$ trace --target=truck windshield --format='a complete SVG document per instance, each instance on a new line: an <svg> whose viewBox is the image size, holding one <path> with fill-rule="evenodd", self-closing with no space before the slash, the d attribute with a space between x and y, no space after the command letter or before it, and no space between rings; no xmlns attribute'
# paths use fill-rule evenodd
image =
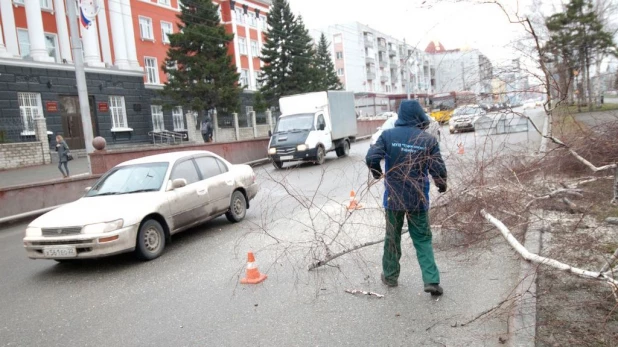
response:
<svg viewBox="0 0 618 347"><path fill-rule="evenodd" d="M274 132L286 132L298 130L312 130L314 123L314 114L298 114L294 115L286 116L280 118L276 128Z"/></svg>

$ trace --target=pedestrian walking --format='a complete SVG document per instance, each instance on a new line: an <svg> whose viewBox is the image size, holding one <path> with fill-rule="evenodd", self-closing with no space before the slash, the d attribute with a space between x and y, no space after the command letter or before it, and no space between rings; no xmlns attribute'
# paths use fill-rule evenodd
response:
<svg viewBox="0 0 618 347"><path fill-rule="evenodd" d="M61 135L56 135L56 150L58 153L59 161L58 168L65 178L69 177L68 161L72 160L72 156L69 148L67 144ZM64 166L64 171L63 169Z"/></svg>
<svg viewBox="0 0 618 347"><path fill-rule="evenodd" d="M203 138L205 142L210 142L212 141L213 129L212 121L210 117L211 116L207 116L202 123L201 129Z"/></svg>
<svg viewBox="0 0 618 347"><path fill-rule="evenodd" d="M442 194L447 191L447 170L441 155L437 138L424 131L431 123L417 100L404 100L400 106L395 127L384 131L374 146L370 148L366 156L366 162L374 178L379 179L383 177L380 161L385 159L385 190L383 203L386 217L386 232L382 262L383 268L381 279L384 284L390 287L397 286L400 272L401 244L401 232L405 217L408 222L408 230L413 242L420 267L424 284L424 291L433 295L442 295L443 290L440 284L439 271L435 261L432 243L432 235L429 222L429 190L430 186L429 175L433 177L434 182Z"/></svg>

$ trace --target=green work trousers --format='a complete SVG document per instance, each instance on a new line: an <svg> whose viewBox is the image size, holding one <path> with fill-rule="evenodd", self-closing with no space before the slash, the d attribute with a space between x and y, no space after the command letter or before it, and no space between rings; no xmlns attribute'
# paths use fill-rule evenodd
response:
<svg viewBox="0 0 618 347"><path fill-rule="evenodd" d="M404 221L404 217L407 217L408 225L408 230L411 236L421 270L424 284L440 284L439 271L435 262L432 244L432 234L430 229L428 212L402 211L386 210L386 233L384 246L383 265L383 273L387 282L396 283L400 273L401 243L401 233Z"/></svg>

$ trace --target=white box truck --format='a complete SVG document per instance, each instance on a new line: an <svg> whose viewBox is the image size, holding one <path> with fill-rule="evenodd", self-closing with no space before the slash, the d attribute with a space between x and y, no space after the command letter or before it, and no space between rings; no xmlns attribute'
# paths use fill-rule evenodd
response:
<svg viewBox="0 0 618 347"><path fill-rule="evenodd" d="M357 133L357 123L353 92L337 91L326 91L294 95L283 97L279 100L281 114L270 139L268 155L276 169L281 169L284 162L301 161L310 161L319 164L323 164L327 153L334 150L338 157L348 156L351 143L355 140Z"/></svg>

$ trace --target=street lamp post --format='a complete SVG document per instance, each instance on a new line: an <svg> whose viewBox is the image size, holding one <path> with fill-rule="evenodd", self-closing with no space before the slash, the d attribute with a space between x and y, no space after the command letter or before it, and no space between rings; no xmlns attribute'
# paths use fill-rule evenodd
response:
<svg viewBox="0 0 618 347"><path fill-rule="evenodd" d="M93 143L93 132L92 125L86 80L84 65L84 60L82 44L78 31L76 8L70 0L67 4L67 12L71 39L73 50L73 58L75 69L77 89L83 130L88 164L89 173L92 173L90 158L89 154L94 151ZM82 8L82 2L86 3L84 0L79 0L80 12L80 22L84 25L86 30L94 30L87 27L90 21L94 20L100 8L99 4L99 0L89 2Z"/></svg>

